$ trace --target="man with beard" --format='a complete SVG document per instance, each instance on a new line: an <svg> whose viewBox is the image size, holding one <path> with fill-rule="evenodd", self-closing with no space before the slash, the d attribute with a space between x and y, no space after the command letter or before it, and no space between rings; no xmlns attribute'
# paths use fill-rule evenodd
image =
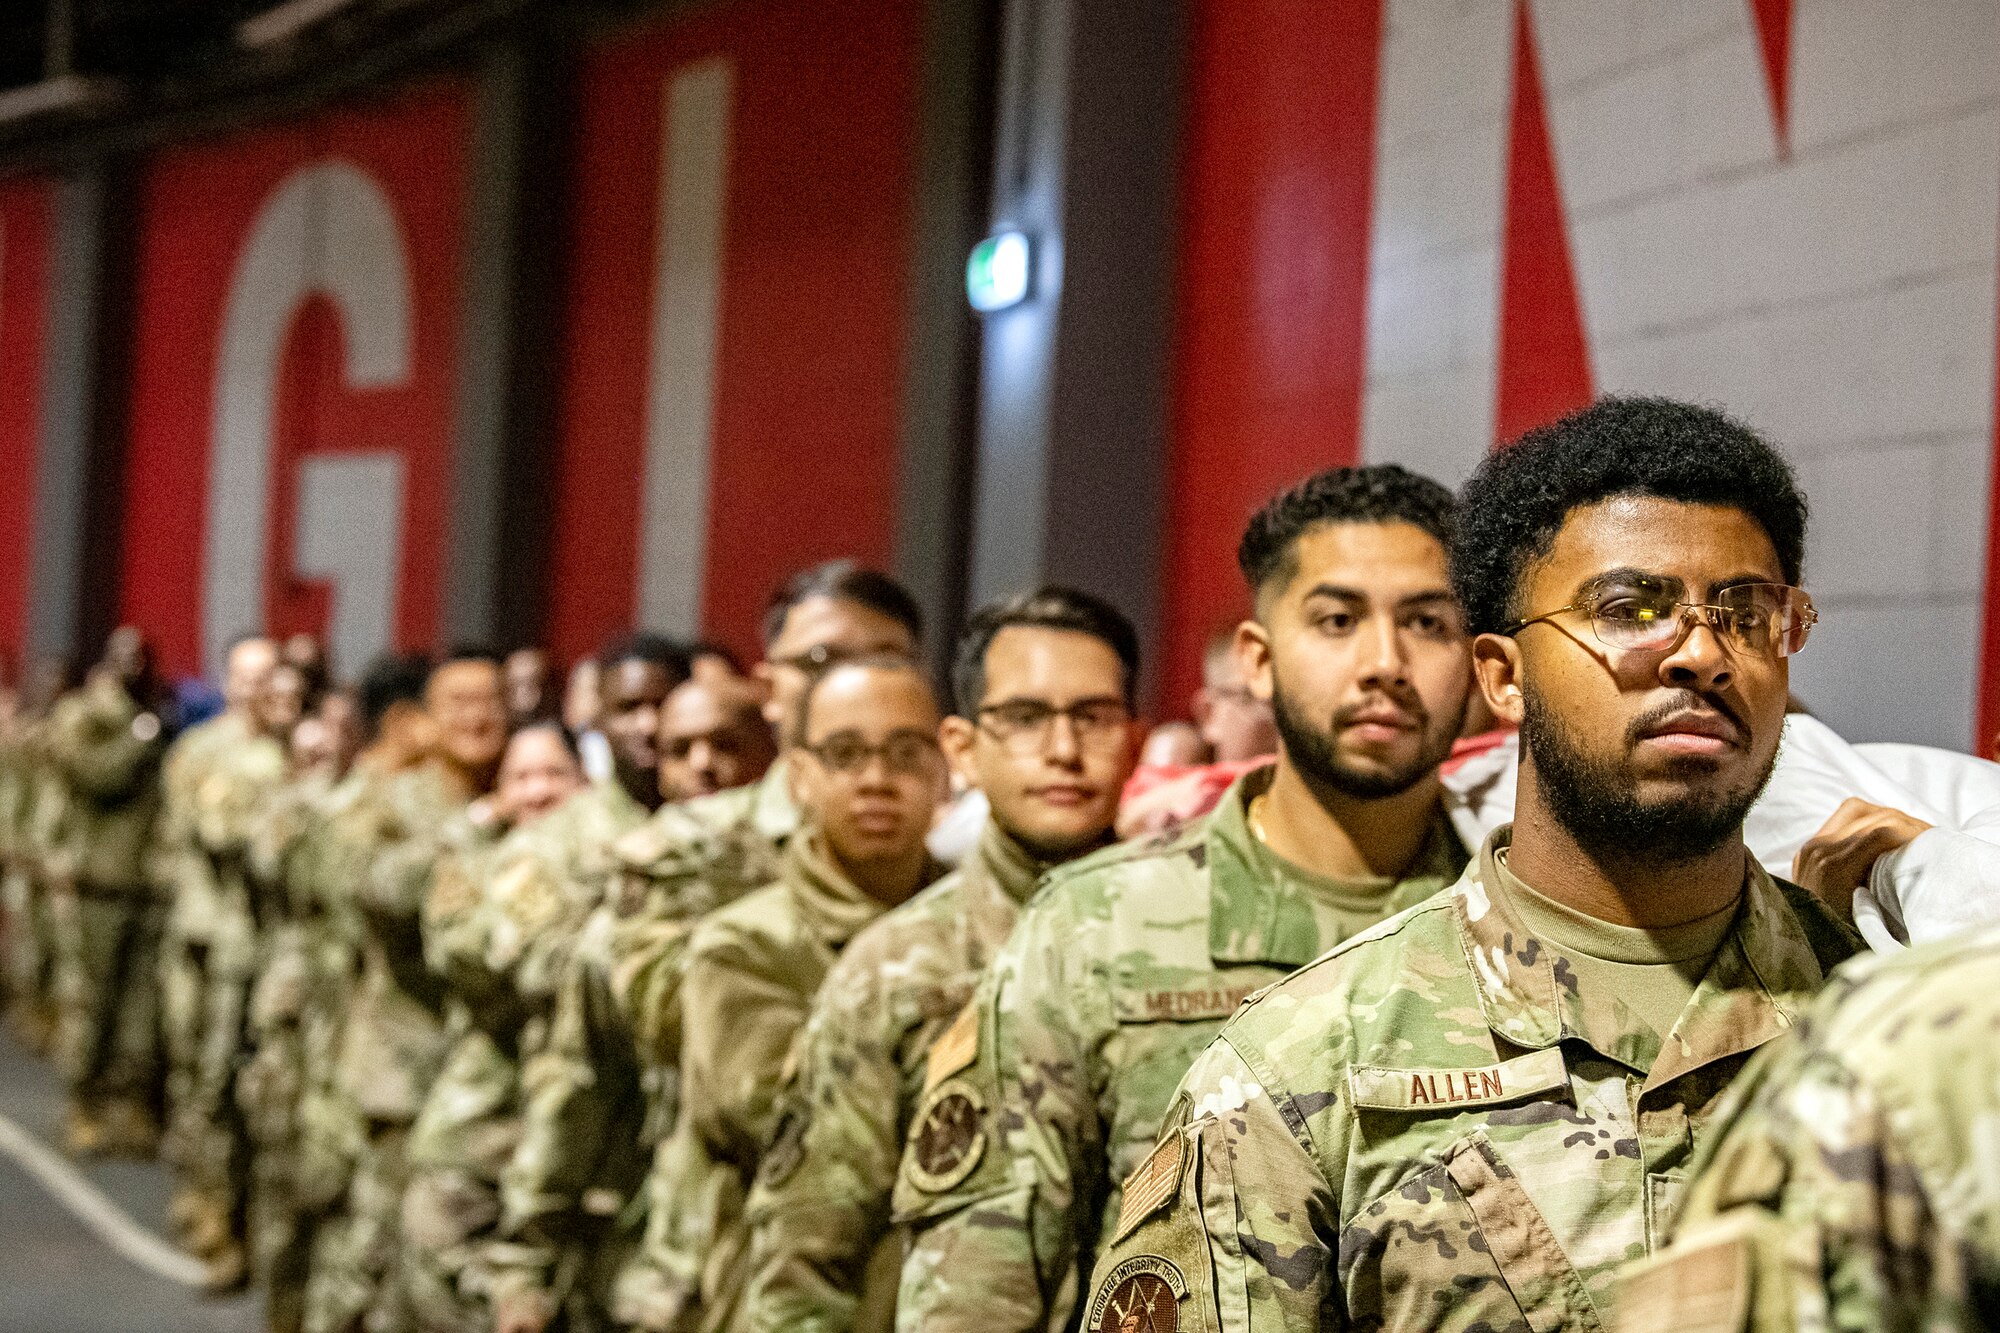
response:
<svg viewBox="0 0 2000 1333"><path fill-rule="evenodd" d="M897 1299L899 1328L1044 1330L1073 1324L1078 1283L1114 1230L1123 1180L1148 1152L1179 1078L1242 999L1390 914L1443 890L1466 862L1441 808L1436 770L1457 735L1470 683L1470 651L1446 572L1455 505L1444 488L1391 465L1326 471L1274 499L1251 521L1238 552L1257 613L1236 632L1246 680L1273 707L1280 739L1276 763L1239 778L1212 814L1165 838L1110 848L1053 871L982 979L956 1037L941 1041L925 1071L924 1104L911 1125L893 1201L897 1220L916 1230Z"/></svg>
<svg viewBox="0 0 2000 1333"><path fill-rule="evenodd" d="M1464 492L1452 576L1473 631L1478 684L1495 713L1522 728L1515 823L1492 833L1454 890L1416 907L1264 992L1231 1021L1184 1079L1158 1147L1127 1184L1124 1210L1088 1293L1091 1324L1139 1296L1189 1328L1599 1329L1617 1269L1660 1245L1720 1096L1752 1052L1797 1022L1830 968L1859 944L1814 897L1768 876L1744 847L1741 824L1772 769L1784 719L1789 663L1817 617L1799 584L1807 508L1787 465L1763 439L1717 412L1660 400L1604 400L1488 458Z"/></svg>

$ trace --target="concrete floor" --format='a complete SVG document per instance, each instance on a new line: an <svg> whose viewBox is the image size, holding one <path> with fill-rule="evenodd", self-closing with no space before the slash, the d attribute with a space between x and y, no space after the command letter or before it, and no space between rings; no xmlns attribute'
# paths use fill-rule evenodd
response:
<svg viewBox="0 0 2000 1333"><path fill-rule="evenodd" d="M148 1333L252 1333L261 1327L261 1305L255 1294L214 1301L127 1261L101 1241L12 1159L0 1154L0 1333L115 1333L120 1330L144 1330ZM62 1105L60 1084L51 1068L0 1032L0 1112L49 1145L58 1145ZM156 1163L90 1162L81 1171L143 1228L163 1237L171 1183L165 1169Z"/></svg>

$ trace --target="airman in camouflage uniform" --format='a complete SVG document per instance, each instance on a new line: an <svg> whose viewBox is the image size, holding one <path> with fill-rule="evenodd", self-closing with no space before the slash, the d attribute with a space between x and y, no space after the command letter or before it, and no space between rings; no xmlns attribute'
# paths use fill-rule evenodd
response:
<svg viewBox="0 0 2000 1333"><path fill-rule="evenodd" d="M289 1333L303 1326L305 1292L320 1226L335 1215L360 1152L361 1118L335 1074L341 1027L358 985L364 928L352 888L364 875L390 813L378 793L392 776L427 759L435 733L419 704L427 664L412 659L384 659L363 678L361 712L374 737L366 752L354 757L355 723L344 695L328 695L318 714L335 738L330 766L296 785L272 813L251 852L260 876L287 906L290 920L273 931L251 1004L251 1049L238 1085L239 1101L254 1144L250 1230L255 1272L267 1292L268 1319L274 1333Z"/></svg>
<svg viewBox="0 0 2000 1333"><path fill-rule="evenodd" d="M1495 831L1453 893L1410 909L1252 999L1188 1074L1158 1147L1132 1175L1082 1313L1089 1328L1476 1330L1603 1328L1618 1270L1662 1244L1726 1089L1752 1054L1792 1026L1858 938L1807 891L1771 880L1744 845L1743 821L1775 764L1788 695L1788 656L1803 647L1813 618L1798 579L1806 509L1784 460L1749 430L1711 410L1656 400L1605 399L1488 457L1466 487L1453 548L1452 583L1476 637L1473 656L1485 702L1521 734L1515 823Z"/></svg>
<svg viewBox="0 0 2000 1333"><path fill-rule="evenodd" d="M1694 1180L1667 1249L1625 1275L1618 1289L1615 1324L1621 1333L1828 1330L1995 1328L2000 1303L2000 1080L2000 931L1988 929L1893 955L1860 959L1840 969L1798 1026L1753 1062L1710 1128L1697 1157Z"/></svg>
<svg viewBox="0 0 2000 1333"><path fill-rule="evenodd" d="M49 882L58 860L67 791L48 754L49 714L62 689L60 667L46 663L35 680L26 709L12 720L8 746L8 846L0 898L7 911L10 1026L28 1048L46 1054L53 1041L57 1023L54 989L55 936Z"/></svg>
<svg viewBox="0 0 2000 1333"><path fill-rule="evenodd" d="M526 1110L521 1144L503 1176L502 1241L493 1248L498 1333L537 1333L563 1312L573 1332L604 1316L615 1280L621 1323L637 1322L638 1310L659 1307L660 1278L641 1257L617 1274L643 1220L644 1204L629 1197L676 1117L680 1036L679 967L693 920L773 878L783 844L798 825L784 756L773 764L770 749L814 670L840 658L878 652L914 655L921 636L921 617L907 593L884 576L843 559L802 571L774 595L765 620L766 659L754 672L770 689L761 709L768 728L746 727L733 689L718 681L692 681L680 689L724 688L732 695L727 708L693 710L715 733L689 748L670 737L673 700L663 721L662 765L680 791L693 782L710 790L667 806L617 845L610 897L581 932L558 996L548 1057L522 1070ZM603 1243L612 1217L620 1213L616 1244ZM761 782L743 785L768 763Z"/></svg>
<svg viewBox="0 0 2000 1333"><path fill-rule="evenodd" d="M103 663L83 688L60 700L50 720L50 755L68 790L64 861L56 881L58 1053L70 1090L69 1146L81 1151L108 1150L149 1156L157 1139L160 1068L157 991L153 983L164 911L147 880L146 852L160 804L160 760L168 740L147 646L134 630L114 631Z"/></svg>
<svg viewBox="0 0 2000 1333"><path fill-rule="evenodd" d="M350 1128L358 1150L344 1199L316 1237L303 1319L308 1333L389 1333L409 1327L409 1314L393 1275L399 1241L401 1202L407 1182L409 1132L447 1052L442 985L423 960L420 914L436 868L444 856L475 857L502 833L484 796L491 787L505 741L505 717L498 663L486 658L459 658L439 665L426 687L426 711L437 725L438 749L432 761L379 784L383 817L360 880L346 886L364 931L359 984L343 1021L334 1064L339 1089L359 1118Z"/></svg>
<svg viewBox="0 0 2000 1333"><path fill-rule="evenodd" d="M325 836L324 824L341 771L298 771L299 751L293 747L294 777L271 794L261 809L246 856L246 875L266 906L260 924L257 965L245 1019L245 1049L235 1088L237 1108L249 1148L248 1199L245 1222L250 1272L267 1294L269 1324L274 1333L296 1333L310 1249L298 1206L299 1110L306 1083L305 1023L309 996L315 978L313 948L322 911L306 897L312 884L307 869L315 841Z"/></svg>
<svg viewBox="0 0 2000 1333"><path fill-rule="evenodd" d="M1279 861L1253 836L1244 811L1272 780L1264 768L1235 783L1215 812L1170 836L1110 849L1052 872L973 995L976 1038L928 1066L922 1105L911 1127L895 1192L896 1215L918 1231L903 1272L898 1327L959 1327L982 1302L1003 1327L1057 1326L1068 1313L1067 1296L1119 1216L1121 1182L1148 1153L1182 1075L1242 1000L1381 918L1440 892L1460 869L1465 856L1441 812L1415 862L1396 880L1336 885Z"/></svg>
<svg viewBox="0 0 2000 1333"><path fill-rule="evenodd" d="M502 1218L498 1240L488 1248L496 1309L534 1330L564 1312L573 1331L600 1322L612 1272L632 1246L632 1225L621 1226L623 1244L605 1242L612 1219L625 1209L678 1106L679 974L689 931L701 916L770 881L798 821L783 765L775 764L755 783L664 806L646 824L613 843L606 901L590 913L559 979L546 1050L522 1066L523 1119L520 1142L501 1175Z"/></svg>
<svg viewBox="0 0 2000 1333"><path fill-rule="evenodd" d="M1568 959L1525 928L1494 867L1510 831L1502 828L1452 891L1387 922L1255 997L1187 1074L1157 1149L1129 1181L1083 1320L1093 1330L1134 1299L1159 1303L1155 1327L1333 1329L1597 1328L1619 1268L1658 1244L1718 1099L1749 1053L1793 1023L1823 983L1822 965L1846 956L1830 913L1746 859L1743 908L1666 1040L1613 995L1579 995Z"/></svg>
<svg viewBox="0 0 2000 1333"><path fill-rule="evenodd" d="M752 1233L745 1305L734 1329L828 1333L891 1328L905 1236L891 1226L891 1199L905 1136L916 1113L930 1051L958 1014L1045 870L1105 843L1133 762L1135 733L1129 698L1138 663L1137 637L1123 616L1092 597L1063 588L1045 588L982 608L970 621L957 649L955 681L961 711L942 725L940 740L958 773L987 794L991 815L961 868L862 931L845 949L820 991L801 1042L797 1077L785 1096L777 1142L765 1156L745 1213Z"/></svg>
<svg viewBox="0 0 2000 1333"><path fill-rule="evenodd" d="M1442 488L1392 467L1334 469L1278 497L1250 523L1240 561L1257 597L1257 619L1238 627L1237 644L1258 697L1273 699L1283 740L1277 764L1239 778L1211 814L1170 835L1110 848L1052 871L978 986L963 1038L939 1044L907 1139L894 1196L895 1217L914 1231L897 1301L897 1328L1042 1330L1073 1326L1080 1286L1119 1215L1122 1181L1150 1149L1181 1076L1243 998L1387 916L1443 890L1466 863L1441 803L1437 772L1461 724L1469 682L1467 642L1457 621L1445 570L1452 501Z"/></svg>
<svg viewBox="0 0 2000 1333"><path fill-rule="evenodd" d="M182 755L176 774L188 826L169 933L161 990L177 999L171 1010L171 1140L184 1203L194 1211L186 1229L191 1248L208 1261L210 1287L227 1290L248 1276L249 1258L244 1246L251 1145L237 1102L236 1075L244 1055L248 1012L264 930L276 925L279 910L268 885L251 874L250 847L289 769L285 746L297 701L271 691L273 651L265 640L238 645L232 659L255 652L254 672L232 662L232 685L250 691L240 727L211 735L200 750Z"/></svg>
<svg viewBox="0 0 2000 1333"><path fill-rule="evenodd" d="M900 658L878 658L831 667L803 700L796 778L811 829L789 842L777 882L703 919L689 941L680 994L683 1022L680 1114L647 1186L648 1224L643 1254L656 1270L698 1292L700 1327L727 1328L746 1276L746 1194L775 1128L779 1095L797 1068L795 1046L818 988L854 933L943 874L924 846L945 774L937 745L938 709L920 672ZM697 1313L687 1306L676 1324Z"/></svg>
<svg viewBox="0 0 2000 1333"><path fill-rule="evenodd" d="M517 828L495 852L479 880L439 878L425 907L426 957L452 990L454 1046L412 1132L412 1181L404 1200L403 1281L422 1329L490 1329L487 1252L500 1217L499 1174L520 1142L521 1067L546 1049L554 996L576 936L603 896L613 843L642 824L659 805L657 736L661 704L687 671L683 655L665 640L639 634L610 647L602 659L600 724L613 749L614 776L574 795L546 818ZM515 763L503 764L502 795L510 792Z"/></svg>

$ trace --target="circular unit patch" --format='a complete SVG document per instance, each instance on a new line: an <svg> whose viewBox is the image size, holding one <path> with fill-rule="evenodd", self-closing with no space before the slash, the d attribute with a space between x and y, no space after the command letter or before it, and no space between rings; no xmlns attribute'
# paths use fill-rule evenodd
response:
<svg viewBox="0 0 2000 1333"><path fill-rule="evenodd" d="M907 1170L912 1182L925 1191L939 1193L953 1188L969 1176L982 1157L985 1146L984 1119L986 1110L983 1098L972 1085L961 1079L948 1079L930 1093L919 1108L911 1138L911 1152Z"/></svg>
<svg viewBox="0 0 2000 1333"><path fill-rule="evenodd" d="M1156 1255L1139 1255L1118 1265L1102 1284L1089 1312L1088 1333L1178 1333L1178 1304L1188 1291L1184 1277L1173 1263Z"/></svg>

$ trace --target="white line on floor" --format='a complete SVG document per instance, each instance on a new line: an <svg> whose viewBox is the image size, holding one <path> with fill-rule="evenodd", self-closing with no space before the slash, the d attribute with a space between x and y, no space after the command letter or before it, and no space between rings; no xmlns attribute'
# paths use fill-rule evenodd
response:
<svg viewBox="0 0 2000 1333"><path fill-rule="evenodd" d="M132 1263L160 1277L194 1288L205 1283L204 1265L138 1224L66 1159L5 1115L0 1113L0 1152L11 1158L104 1243Z"/></svg>

